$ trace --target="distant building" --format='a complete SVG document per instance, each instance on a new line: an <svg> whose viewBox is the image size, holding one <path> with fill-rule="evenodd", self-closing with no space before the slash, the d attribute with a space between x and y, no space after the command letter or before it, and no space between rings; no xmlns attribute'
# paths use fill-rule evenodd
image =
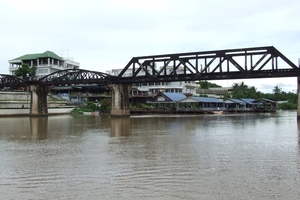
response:
<svg viewBox="0 0 300 200"><path fill-rule="evenodd" d="M160 92L175 93L183 93L189 95L196 95L196 89L200 86L194 81L179 81L177 82L162 82L136 83L132 85L132 95L135 96L152 96L152 97L156 95ZM123 69L113 69L106 72L106 73L111 75L118 76ZM125 72L123 76L127 77L132 76L132 69L130 69ZM172 69L173 71L173 66L168 66L167 68L170 72L170 74ZM177 75L178 74L182 73L179 68L179 70L177 71ZM139 75L145 75L144 72Z"/></svg>
<svg viewBox="0 0 300 200"><path fill-rule="evenodd" d="M202 95L207 95L208 97L217 98L223 98L225 94L226 95L229 94L230 96L232 89L232 87L219 87L221 88L216 88L202 89L200 88L196 90L196 93L201 96Z"/></svg>
<svg viewBox="0 0 300 200"><path fill-rule="evenodd" d="M36 67L36 77L42 77L54 72L61 70L68 69L79 69L80 65L78 62L76 62L69 58L65 58L61 57L54 53L50 51L47 51L43 53L30 54L26 54L24 55L11 60L9 60L9 74L14 75L15 70L17 70L23 64L28 64L30 68L31 67Z"/></svg>

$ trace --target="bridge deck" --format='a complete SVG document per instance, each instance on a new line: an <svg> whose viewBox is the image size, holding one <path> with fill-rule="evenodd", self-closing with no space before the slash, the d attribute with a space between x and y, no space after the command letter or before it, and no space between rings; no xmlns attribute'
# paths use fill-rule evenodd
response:
<svg viewBox="0 0 300 200"><path fill-rule="evenodd" d="M58 85L87 84L104 84L115 83L113 84L124 83L129 84L141 82L162 82L185 81L208 80L240 79L263 78L286 77L300 77L300 72L299 68L274 47L269 46L265 47L259 47L209 51L161 55L133 57L118 76L114 76L100 72L78 69L73 69L63 70L55 72L37 80L27 79L22 79L18 77L10 75L0 74L0 88L9 87L14 88L21 87L25 87L29 85L46 85L51 86Z"/></svg>

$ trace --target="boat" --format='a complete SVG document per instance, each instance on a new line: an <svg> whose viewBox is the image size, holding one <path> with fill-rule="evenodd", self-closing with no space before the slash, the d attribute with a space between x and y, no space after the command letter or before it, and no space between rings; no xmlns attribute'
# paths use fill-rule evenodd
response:
<svg viewBox="0 0 300 200"><path fill-rule="evenodd" d="M216 110L218 111L211 110L213 111L208 111L209 114L223 114L223 111L221 110Z"/></svg>

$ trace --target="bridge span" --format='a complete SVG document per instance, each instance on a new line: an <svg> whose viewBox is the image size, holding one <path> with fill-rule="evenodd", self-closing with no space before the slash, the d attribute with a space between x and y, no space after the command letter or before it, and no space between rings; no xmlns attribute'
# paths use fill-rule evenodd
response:
<svg viewBox="0 0 300 200"><path fill-rule="evenodd" d="M128 96L129 90L129 86L134 83L147 82L164 82L187 81L239 79L265 78L288 77L298 77L298 89L300 84L300 69L273 46L267 46L265 47L258 47L195 52L159 55L149 56L133 57L118 75L112 75L100 72L80 69L71 69L58 71L48 75L39 79L25 79L10 75L0 74L0 87L8 87L12 88L27 87L31 94L30 115L34 115L47 114L47 95L49 90L49 86L60 86L82 84L105 84L112 90L112 107L111 114L114 116L125 116L130 115L129 108L129 100ZM300 116L299 105L298 107L298 116Z"/></svg>

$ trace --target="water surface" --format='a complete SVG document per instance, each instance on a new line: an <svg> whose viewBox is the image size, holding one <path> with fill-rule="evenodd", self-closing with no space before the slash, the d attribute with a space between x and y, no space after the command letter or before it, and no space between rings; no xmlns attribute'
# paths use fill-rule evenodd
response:
<svg viewBox="0 0 300 200"><path fill-rule="evenodd" d="M288 112L280 111L275 114L185 115L135 115L128 118L111 118L107 116L72 116L68 115L30 118L26 117L18 118L0 118L1 129L0 136L0 199L7 199L187 199L300 199L300 182L299 125L296 116L296 112Z"/></svg>

